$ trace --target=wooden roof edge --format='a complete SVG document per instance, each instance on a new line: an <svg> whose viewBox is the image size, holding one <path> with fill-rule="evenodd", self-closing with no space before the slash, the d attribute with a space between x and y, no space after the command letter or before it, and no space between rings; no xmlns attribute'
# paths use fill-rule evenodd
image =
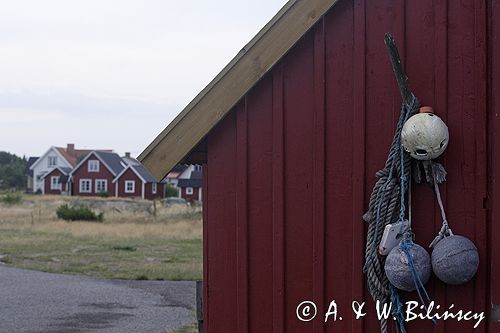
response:
<svg viewBox="0 0 500 333"><path fill-rule="evenodd" d="M138 158L157 179L161 179L199 143L206 135L232 108L296 43L338 0L289 0L281 9L259 32L189 104L180 113L147 147Z"/></svg>

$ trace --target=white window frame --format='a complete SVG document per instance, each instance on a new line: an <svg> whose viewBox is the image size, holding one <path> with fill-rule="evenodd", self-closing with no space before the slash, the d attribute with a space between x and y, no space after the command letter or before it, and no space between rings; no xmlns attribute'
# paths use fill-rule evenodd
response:
<svg viewBox="0 0 500 333"><path fill-rule="evenodd" d="M88 163L88 172L99 172L100 170L100 161L98 160L89 160Z"/></svg>
<svg viewBox="0 0 500 333"><path fill-rule="evenodd" d="M126 180L125 183L125 193L135 193L135 181L133 180ZM128 185L131 184L131 188L129 191Z"/></svg>
<svg viewBox="0 0 500 333"><path fill-rule="evenodd" d="M92 180L90 179L80 179L79 182L79 192L82 193L92 193ZM83 188L82 184L85 182L88 183L88 190Z"/></svg>
<svg viewBox="0 0 500 333"><path fill-rule="evenodd" d="M157 183L152 183L152 194L157 194Z"/></svg>
<svg viewBox="0 0 500 333"><path fill-rule="evenodd" d="M194 188L192 187L186 187L186 195L193 195L194 192Z"/></svg>
<svg viewBox="0 0 500 333"><path fill-rule="evenodd" d="M60 180L60 176L51 176L50 179L50 189L53 190L60 190L61 188L61 183L59 182Z"/></svg>
<svg viewBox="0 0 500 333"><path fill-rule="evenodd" d="M49 168L56 167L57 165L57 156L54 156L52 155L47 157L47 164Z"/></svg>
<svg viewBox="0 0 500 333"><path fill-rule="evenodd" d="M108 180L106 179L96 179L95 182L95 189L96 193L105 192L109 191L108 190ZM99 189L98 183L103 183L104 185L104 189Z"/></svg>

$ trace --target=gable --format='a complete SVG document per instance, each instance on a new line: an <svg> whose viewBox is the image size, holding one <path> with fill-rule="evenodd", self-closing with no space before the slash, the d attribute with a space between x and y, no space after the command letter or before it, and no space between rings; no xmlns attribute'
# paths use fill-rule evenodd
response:
<svg viewBox="0 0 500 333"><path fill-rule="evenodd" d="M324 14L335 4L338 0L290 0L278 13L242 50L217 76L167 127L140 155L139 159L145 166L157 179L161 179L195 147L208 133L255 84L269 71Z"/></svg>
<svg viewBox="0 0 500 333"><path fill-rule="evenodd" d="M72 166L60 153L55 147L50 147L47 151L30 166L30 170L40 169L43 170L47 170L53 168L51 167L49 168L48 164L48 160L49 156L51 157L55 157L57 158L57 162L56 166L72 167Z"/></svg>

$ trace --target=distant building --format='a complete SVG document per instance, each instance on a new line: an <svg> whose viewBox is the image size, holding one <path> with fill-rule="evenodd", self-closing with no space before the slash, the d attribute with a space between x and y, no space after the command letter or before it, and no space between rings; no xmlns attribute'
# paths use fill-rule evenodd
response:
<svg viewBox="0 0 500 333"><path fill-rule="evenodd" d="M29 167L30 172L32 179L32 187L31 185L32 192L45 193L45 185L44 176L56 168L68 168L73 169L81 158L90 152L92 150L75 149L75 144L67 144L67 147L51 147ZM101 150L110 152L112 150Z"/></svg>
<svg viewBox="0 0 500 333"><path fill-rule="evenodd" d="M34 185L33 182L33 171L31 168L31 166L40 158L38 157L29 157L28 161L27 161L25 170L25 174L27 178L26 192L33 192Z"/></svg>
<svg viewBox="0 0 500 333"><path fill-rule="evenodd" d="M178 180L177 186L179 189L179 197L183 198L187 201L191 203L196 202L202 202L202 173L201 166L195 165L194 164L194 168L191 172L189 178L182 178Z"/></svg>

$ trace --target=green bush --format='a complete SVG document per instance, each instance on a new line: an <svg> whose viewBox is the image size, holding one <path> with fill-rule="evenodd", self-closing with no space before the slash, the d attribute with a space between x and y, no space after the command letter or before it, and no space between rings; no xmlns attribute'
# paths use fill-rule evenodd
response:
<svg viewBox="0 0 500 333"><path fill-rule="evenodd" d="M97 214L91 210L87 207L81 206L71 207L66 204L59 206L56 211L57 217L64 220L71 221L79 220L84 221L95 221L102 222L104 219L103 213Z"/></svg>
<svg viewBox="0 0 500 333"><path fill-rule="evenodd" d="M21 203L22 199L22 195L19 193L8 193L0 197L0 201L4 203L9 205L13 205Z"/></svg>
<svg viewBox="0 0 500 333"><path fill-rule="evenodd" d="M165 184L165 197L178 197L179 193L177 188L170 184Z"/></svg>
<svg viewBox="0 0 500 333"><path fill-rule="evenodd" d="M110 197L111 193L107 191L100 191L102 192L98 192L97 195L97 196L101 197L106 198Z"/></svg>

